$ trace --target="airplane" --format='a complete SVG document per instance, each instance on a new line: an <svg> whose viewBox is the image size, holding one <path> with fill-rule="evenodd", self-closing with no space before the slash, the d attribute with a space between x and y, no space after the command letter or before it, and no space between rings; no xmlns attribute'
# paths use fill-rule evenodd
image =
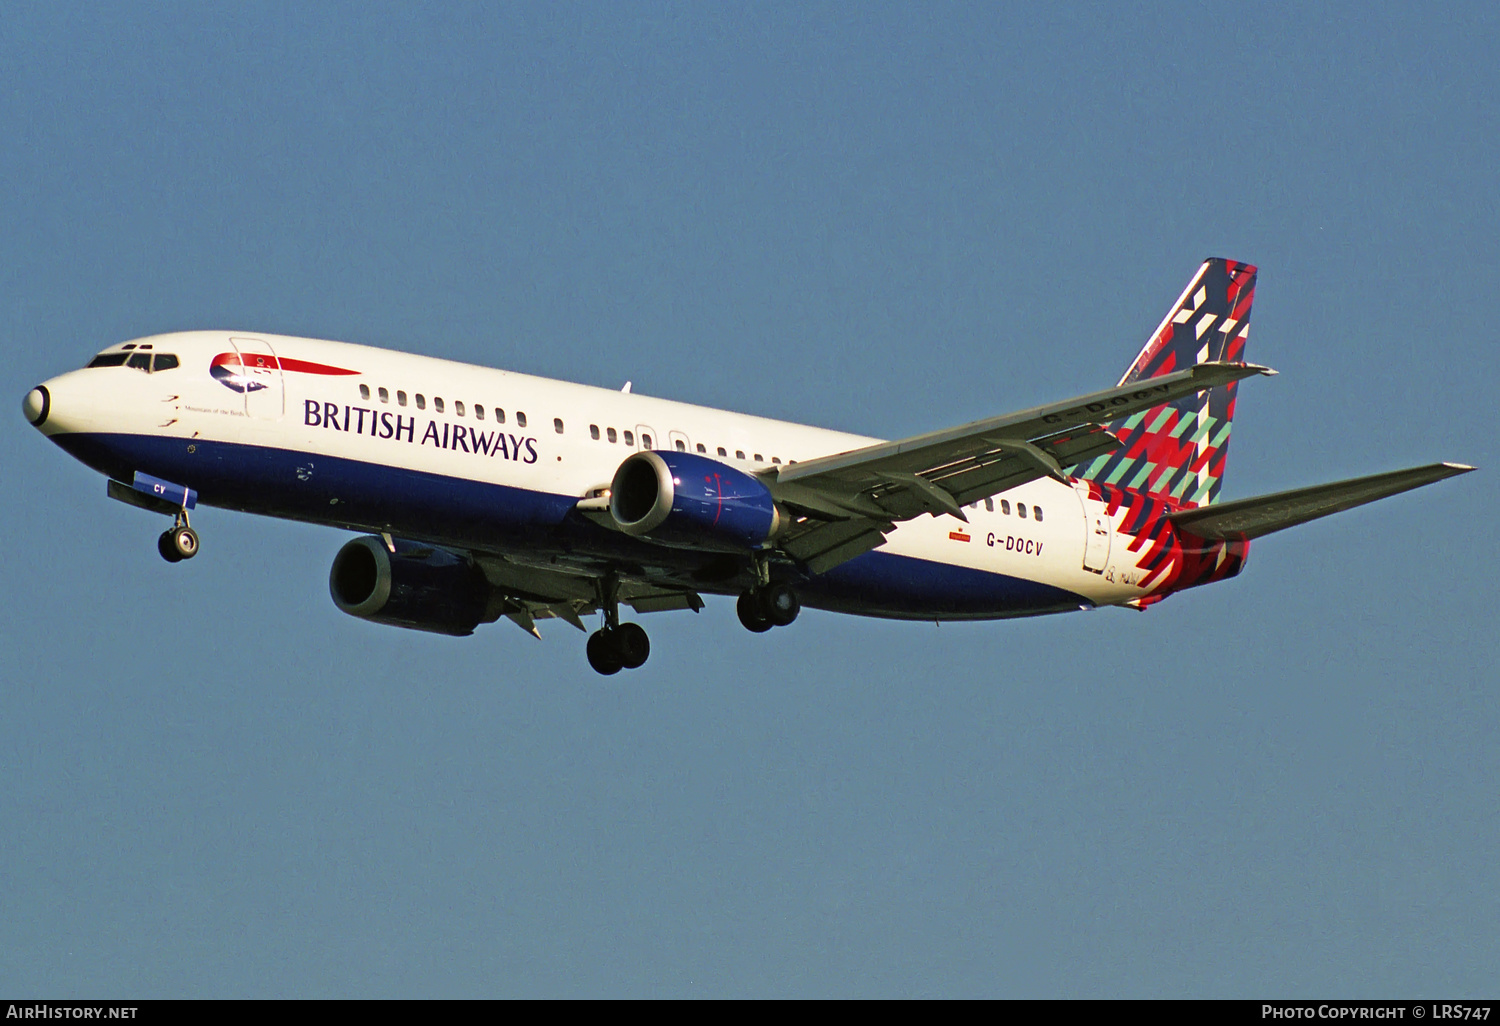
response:
<svg viewBox="0 0 1500 1026"><path fill-rule="evenodd" d="M587 662L602 675L640 667L651 652L646 630L619 617L622 603L639 614L704 608L703 594L737 597L738 619L753 633L791 625L802 607L905 620L991 620L1117 606L1142 610L1179 591L1235 577L1257 537L1475 469L1445 462L1220 503L1238 381L1276 372L1243 360L1258 270L1246 263L1214 257L1203 262L1114 388L891 442L620 391L345 343L234 331L192 331L151 336L109 347L86 365L30 389L22 403L27 420L66 452L107 477L108 496L173 518L157 547L168 563L192 559L201 545L189 514L198 504L364 532L337 551L330 572L330 595L340 611L377 623L461 637L504 617L539 638L538 622L556 618L585 632ZM598 614L603 625L589 634L584 618Z"/></svg>

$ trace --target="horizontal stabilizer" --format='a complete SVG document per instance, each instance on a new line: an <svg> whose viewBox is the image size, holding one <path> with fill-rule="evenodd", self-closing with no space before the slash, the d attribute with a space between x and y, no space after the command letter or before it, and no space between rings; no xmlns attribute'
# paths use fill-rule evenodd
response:
<svg viewBox="0 0 1500 1026"><path fill-rule="evenodd" d="M1473 470L1470 466L1452 463L1439 463L1235 501L1183 510L1168 516L1177 528L1207 540L1252 539Z"/></svg>

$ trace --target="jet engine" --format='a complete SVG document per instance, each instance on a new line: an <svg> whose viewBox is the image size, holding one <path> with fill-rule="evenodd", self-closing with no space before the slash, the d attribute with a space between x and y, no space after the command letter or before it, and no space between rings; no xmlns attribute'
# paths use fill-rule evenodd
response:
<svg viewBox="0 0 1500 1026"><path fill-rule="evenodd" d="M333 602L345 613L373 622L455 636L470 635L479 623L496 621L500 611L492 589L481 570L466 558L445 549L401 540L393 541L394 553L380 537L366 536L351 540L335 556L328 581Z"/></svg>
<svg viewBox="0 0 1500 1026"><path fill-rule="evenodd" d="M675 451L641 451L626 458L615 473L611 487L610 514L621 532L672 546L739 552L760 546L776 535L785 520L765 484L756 478L709 457Z"/></svg>

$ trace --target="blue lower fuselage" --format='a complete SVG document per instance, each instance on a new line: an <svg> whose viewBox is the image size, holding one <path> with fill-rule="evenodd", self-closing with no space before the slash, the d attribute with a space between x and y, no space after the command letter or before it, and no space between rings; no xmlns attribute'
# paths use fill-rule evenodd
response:
<svg viewBox="0 0 1500 1026"><path fill-rule="evenodd" d="M359 531L381 532L461 550L488 551L532 561L549 560L583 570L633 564L651 568L665 582L706 593L736 594L752 583L748 559L661 546L601 527L575 511L577 498L345 458L237 443L134 434L68 433L52 435L53 441L82 462L116 480L129 482L137 471L193 487L205 505ZM797 587L805 605L842 612L906 619L998 619L1074 610L1093 605L1087 598L1039 581L875 550L814 576L801 575L789 563L780 570L799 579Z"/></svg>

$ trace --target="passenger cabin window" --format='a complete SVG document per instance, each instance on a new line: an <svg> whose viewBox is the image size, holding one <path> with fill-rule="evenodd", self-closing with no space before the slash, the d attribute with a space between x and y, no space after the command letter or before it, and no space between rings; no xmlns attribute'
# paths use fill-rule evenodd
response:
<svg viewBox="0 0 1500 1026"><path fill-rule="evenodd" d="M987 511L993 513L995 510L995 506L993 498L985 498L984 503Z"/></svg>
<svg viewBox="0 0 1500 1026"><path fill-rule="evenodd" d="M88 368L109 367L123 366L126 361L128 355L123 352L117 353L108 353L97 356L88 364Z"/></svg>
<svg viewBox="0 0 1500 1026"><path fill-rule="evenodd" d="M368 385L364 384L359 384L359 390L360 396L362 400L369 400L371 395Z"/></svg>
<svg viewBox="0 0 1500 1026"><path fill-rule="evenodd" d="M701 454L706 454L707 450L706 446L702 443L697 443L696 447L696 451Z"/></svg>
<svg viewBox="0 0 1500 1026"><path fill-rule="evenodd" d="M525 412L516 412L516 422L518 426L523 428L527 426L527 418Z"/></svg>
<svg viewBox="0 0 1500 1026"><path fill-rule="evenodd" d="M501 408L496 407L494 410L494 418L497 423L504 424L506 420L505 411Z"/></svg>
<svg viewBox="0 0 1500 1026"><path fill-rule="evenodd" d="M645 449L649 450L653 448L653 444L651 436L648 434L643 433L641 437L642 447Z"/></svg>
<svg viewBox="0 0 1500 1026"><path fill-rule="evenodd" d="M781 464L781 459L776 456L772 456L772 464Z"/></svg>
<svg viewBox="0 0 1500 1026"><path fill-rule="evenodd" d="M753 457L754 462L763 463L764 459L762 455L756 452Z"/></svg>
<svg viewBox="0 0 1500 1026"><path fill-rule="evenodd" d="M423 394L419 393L414 396L416 408L421 410L426 408L426 400Z"/></svg>
<svg viewBox="0 0 1500 1026"><path fill-rule="evenodd" d="M606 428L607 441L612 444L617 442L617 431L612 427Z"/></svg>
<svg viewBox="0 0 1500 1026"><path fill-rule="evenodd" d="M159 353L154 357L153 366L153 371L158 372L175 368L179 366L179 362L177 356L170 354L163 354Z"/></svg>
<svg viewBox="0 0 1500 1026"><path fill-rule="evenodd" d="M1001 513L1007 516L1011 514L1011 509L1009 501L1005 499L1000 499L1000 505Z"/></svg>
<svg viewBox="0 0 1500 1026"><path fill-rule="evenodd" d="M389 403L389 397L388 390L384 387L378 387L378 397L380 402L385 403Z"/></svg>
<svg viewBox="0 0 1500 1026"><path fill-rule="evenodd" d="M1026 504L1017 502L1017 515L1024 520L1027 516Z"/></svg>
<svg viewBox="0 0 1500 1026"><path fill-rule="evenodd" d="M1039 522L1043 520L1043 513L1040 507L1033 505L1032 510L1034 520Z"/></svg>
<svg viewBox="0 0 1500 1026"><path fill-rule="evenodd" d="M727 450L721 446L716 449L718 457L727 457Z"/></svg>
<svg viewBox="0 0 1500 1026"><path fill-rule="evenodd" d="M475 404L474 409L474 414L477 419L483 421L485 417L484 407L479 404Z"/></svg>
<svg viewBox="0 0 1500 1026"><path fill-rule="evenodd" d="M151 353L136 352L129 357L127 365L132 368L143 370L149 372L151 365Z"/></svg>
<svg viewBox="0 0 1500 1026"><path fill-rule="evenodd" d="M461 401L455 401L454 406L455 412L458 417L465 417L465 404Z"/></svg>
<svg viewBox="0 0 1500 1026"><path fill-rule="evenodd" d="M407 395L403 390L398 390L396 394L398 405L405 407L407 404Z"/></svg>
<svg viewBox="0 0 1500 1026"><path fill-rule="evenodd" d="M564 421L560 418L554 418L553 422L555 433L560 434L564 434Z"/></svg>
<svg viewBox="0 0 1500 1026"><path fill-rule="evenodd" d="M675 441L675 448L679 451L687 452L687 446L685 442L679 439Z"/></svg>
<svg viewBox="0 0 1500 1026"><path fill-rule="evenodd" d="M445 408L444 402L441 397L433 397L433 405L434 411L440 414L444 412Z"/></svg>
<svg viewBox="0 0 1500 1026"><path fill-rule="evenodd" d="M600 440L600 430L598 426L591 424L590 427L590 436L592 440Z"/></svg>
<svg viewBox="0 0 1500 1026"><path fill-rule="evenodd" d="M736 450L735 455L737 459L744 460L746 457L745 452L741 450Z"/></svg>
<svg viewBox="0 0 1500 1026"><path fill-rule="evenodd" d="M626 430L623 433L623 442L628 446L634 446L634 437L633 432Z"/></svg>

